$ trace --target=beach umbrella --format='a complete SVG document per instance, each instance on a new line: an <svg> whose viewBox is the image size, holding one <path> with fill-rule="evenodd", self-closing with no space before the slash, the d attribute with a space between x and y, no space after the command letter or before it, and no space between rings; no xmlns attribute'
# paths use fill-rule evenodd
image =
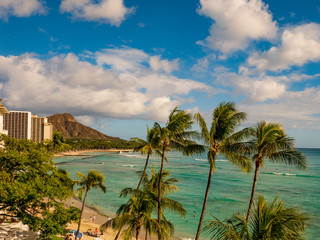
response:
<svg viewBox="0 0 320 240"><path fill-rule="evenodd" d="M79 232L78 233L77 238L80 239L83 235L83 233ZM77 231L75 230L71 231L73 232L73 236L75 236Z"/></svg>

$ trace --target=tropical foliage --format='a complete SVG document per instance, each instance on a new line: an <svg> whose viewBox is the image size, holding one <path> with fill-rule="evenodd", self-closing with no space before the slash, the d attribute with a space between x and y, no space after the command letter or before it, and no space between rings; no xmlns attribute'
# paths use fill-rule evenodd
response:
<svg viewBox="0 0 320 240"><path fill-rule="evenodd" d="M83 194L84 192L84 197L83 199L82 206L79 219L78 228L76 234L77 237L81 224L81 219L83 212L86 200L88 193L92 188L99 189L105 193L106 192L106 188L104 184L102 183L105 183L105 177L103 174L96 171L90 170L86 176L78 171L78 176L81 180L76 183L81 187L77 190L79 198L82 199Z"/></svg>
<svg viewBox="0 0 320 240"><path fill-rule="evenodd" d="M73 220L77 220L79 216L79 210L73 207L67 208L64 207L65 200L73 195L73 181L65 171L57 169L52 160L52 155L42 145L29 140L17 140L6 136L2 136L2 140L6 148L0 149L0 211L3 212L2 217L13 217L18 219L29 226L29 230L40 231L42 240L48 238L53 234L64 234L67 223Z"/></svg>
<svg viewBox="0 0 320 240"><path fill-rule="evenodd" d="M162 185L162 194L161 225L158 224L157 219L152 217L152 213L157 211L158 199L157 195L158 187L158 182L160 173L155 173L153 168L150 180L147 174L146 175L143 182L143 189L141 190L130 188L126 188L121 191L120 196L125 197L130 196L126 204L121 205L117 212L117 217L110 219L101 227L104 228L111 227L118 230L125 228L122 234L124 239L130 239L134 237L138 238L142 228L144 228L146 232L146 236L156 232L161 238L170 239L173 233L174 228L172 223L166 219L164 211L169 211L176 212L184 216L186 212L182 205L178 202L168 197L169 194L179 190L175 184L179 181L175 178L170 178L170 171L163 170Z"/></svg>
<svg viewBox="0 0 320 240"><path fill-rule="evenodd" d="M283 201L279 201L277 196L272 202L267 202L263 196L259 195L254 208L252 217L247 223L245 215L233 215L231 218L221 221L213 216L214 220L208 222L207 226L203 229L209 234L210 239L227 240L264 240L303 239L302 235L305 229L308 218L305 214L300 212L299 208L288 207Z"/></svg>
<svg viewBox="0 0 320 240"><path fill-rule="evenodd" d="M230 146L233 150L250 156L255 165L255 171L250 201L249 205L246 219L249 220L252 206L254 198L257 181L258 180L259 168L264 166L265 159L274 162L287 164L296 166L300 168L305 169L307 160L303 154L295 149L294 139L286 135L285 131L281 125L277 123L267 123L266 121L262 121L258 123L257 122L256 126L244 129L238 133L238 137L242 139L245 137L246 141L239 143L235 143Z"/></svg>
<svg viewBox="0 0 320 240"><path fill-rule="evenodd" d="M156 128L149 129L148 124L147 126L147 132L146 141L142 139L138 138L133 138L130 140L138 142L138 146L134 148L134 151L140 151L142 155L143 154L146 154L147 156L144 168L139 182L137 187L138 191L146 174L146 171L148 164L150 156L155 152L159 155L161 156L161 154L159 150L160 146L160 140L158 132Z"/></svg>
<svg viewBox="0 0 320 240"><path fill-rule="evenodd" d="M192 125L193 123L191 114L188 113L182 110L179 110L176 106L170 114L166 124L163 128L157 123L154 124L154 128L156 128L159 134L160 139L160 143L162 147L162 152L161 165L159 174L158 187L158 223L161 228L161 199L162 191L161 193L162 176L164 167L165 153L172 148L179 150L184 154L188 155L196 153L202 152L204 148L191 140L190 139L198 137L197 132L191 130ZM158 239L162 238L158 234Z"/></svg>
<svg viewBox="0 0 320 240"><path fill-rule="evenodd" d="M241 155L234 151L229 146L230 143L234 143L238 140L235 136L234 132L241 122L246 119L246 114L237 110L234 103L228 102L223 102L213 111L212 118L212 122L209 130L205 121L203 117L199 113L195 115L195 117L199 124L201 132L202 139L206 148L207 152L208 160L210 166L208 178L207 186L204 199L203 206L195 239L199 239L203 220L208 199L210 186L212 179L213 172L216 168L215 165L215 161L218 153L221 153L223 155L233 163L241 167L244 171L248 171L250 168L250 163L249 159L242 155Z"/></svg>

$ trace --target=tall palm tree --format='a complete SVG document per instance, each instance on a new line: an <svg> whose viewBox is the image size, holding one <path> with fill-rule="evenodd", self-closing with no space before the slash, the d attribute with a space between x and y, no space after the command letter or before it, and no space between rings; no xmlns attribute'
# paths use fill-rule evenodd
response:
<svg viewBox="0 0 320 240"><path fill-rule="evenodd" d="M298 168L305 169L307 161L304 155L300 152L295 149L294 139L287 136L282 126L278 123L267 123L266 121L262 121L257 123L255 127L246 128L239 132L239 136L241 135L246 137L247 141L239 143L233 144L232 148L237 151L252 157L252 160L255 164L255 170L251 194L250 201L246 218L248 222L254 199L257 182L259 172L259 168L264 166L264 161L269 160L273 162L283 163L291 165L296 165Z"/></svg>
<svg viewBox="0 0 320 240"><path fill-rule="evenodd" d="M162 148L162 152L161 165L159 174L158 185L158 223L161 229L161 190L162 180L161 182L164 167L165 153L172 147L182 151L185 154L190 154L200 152L203 150L203 147L198 145L194 142L189 139L196 135L196 131L190 131L193 122L191 114L189 114L182 110L178 110L176 106L170 114L166 124L163 128L157 123L154 124L154 127L158 130ZM158 239L160 240L162 236L158 235Z"/></svg>
<svg viewBox="0 0 320 240"><path fill-rule="evenodd" d="M286 206L283 201L278 201L278 196L271 202L266 202L263 196L259 195L253 213L253 217L247 222L245 215L233 215L231 218L221 221L213 216L215 220L208 221L207 225L204 229L210 235L210 239L229 240L229 239L238 240L271 240L294 239L303 239L302 235L306 226L306 222L308 219L307 214L301 213L299 209Z"/></svg>
<svg viewBox="0 0 320 240"><path fill-rule="evenodd" d="M80 187L77 191L80 199L82 199L83 192L85 192L85 194L83 200L78 226L77 232L76 233L75 240L77 240L78 233L80 229L81 221L81 219L83 212L86 200L88 193L92 188L101 189L105 194L106 190L106 187L102 184L105 183L105 177L102 173L92 170L88 172L87 176L79 172L77 173L79 178L81 180L77 182Z"/></svg>
<svg viewBox="0 0 320 240"><path fill-rule="evenodd" d="M213 111L212 120L210 131L209 130L206 123L201 114L197 113L194 118L198 121L200 127L202 139L206 148L208 152L207 155L210 166L207 185L201 214L195 239L198 240L200 236L201 229L205 213L213 172L215 169L215 161L218 153L220 153L232 162L237 165L241 167L244 171L248 171L250 167L250 161L245 157L236 153L230 148L227 146L232 142L238 140L233 133L242 121L246 119L246 114L237 110L234 103L230 102L221 102L219 106Z"/></svg>
<svg viewBox="0 0 320 240"><path fill-rule="evenodd" d="M158 136L158 132L156 128L151 128L150 130L147 124L147 132L146 141L142 139L138 138L132 138L132 140L137 142L140 145L133 150L136 151L140 151L142 155L143 154L147 154L147 156L144 168L139 182L137 187L138 191L146 174L146 170L148 165L149 157L156 151L157 154L161 155L158 149L159 145L159 141L160 139Z"/></svg>

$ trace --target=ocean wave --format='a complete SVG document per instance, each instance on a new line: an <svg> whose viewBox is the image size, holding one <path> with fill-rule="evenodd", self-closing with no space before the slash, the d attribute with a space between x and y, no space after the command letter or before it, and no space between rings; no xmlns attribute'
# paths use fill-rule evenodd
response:
<svg viewBox="0 0 320 240"><path fill-rule="evenodd" d="M197 159L197 158L193 160L197 161L201 161L206 162L209 160L205 159Z"/></svg>
<svg viewBox="0 0 320 240"><path fill-rule="evenodd" d="M133 168L138 166L136 165L130 164L126 164L124 165L120 165L124 167L128 167Z"/></svg>
<svg viewBox="0 0 320 240"><path fill-rule="evenodd" d="M296 176L296 174L290 173L276 172L272 172L271 174L277 175L288 176Z"/></svg>
<svg viewBox="0 0 320 240"><path fill-rule="evenodd" d="M123 156L131 158L136 158L143 159L146 158L140 155L126 154L120 153L121 156Z"/></svg>
<svg viewBox="0 0 320 240"><path fill-rule="evenodd" d="M193 160L198 161L208 162L208 160L206 159L202 159L196 158ZM214 160L217 162L227 162L227 160Z"/></svg>

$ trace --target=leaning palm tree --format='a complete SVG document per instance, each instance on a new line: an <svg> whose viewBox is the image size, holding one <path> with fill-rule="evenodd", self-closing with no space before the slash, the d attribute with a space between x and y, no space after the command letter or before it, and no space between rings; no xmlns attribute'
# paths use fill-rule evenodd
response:
<svg viewBox="0 0 320 240"><path fill-rule="evenodd" d="M92 170L88 172L87 176L79 172L77 173L79 178L80 178L80 181L78 181L78 185L81 187L77 190L79 198L82 199L82 196L85 191L85 194L83 200L78 226L78 228L75 236L75 240L77 240L78 233L80 229L81 223L81 219L83 212L86 200L88 193L92 188L101 189L105 194L106 190L106 187L102 184L105 183L105 177L102 173Z"/></svg>
<svg viewBox="0 0 320 240"><path fill-rule="evenodd" d="M183 153L188 155L193 153L197 153L203 151L203 147L190 140L193 136L197 135L195 131L190 131L193 122L191 114L187 113L182 110L178 110L176 106L170 114L167 122L165 126L161 127L159 123L155 123L154 126L158 131L162 148L161 155L162 153L161 164L158 182L158 223L161 229L161 188L162 180L161 182L164 166L164 161L166 158L165 153L173 147L178 150L181 150ZM158 235L158 239L162 239L160 235Z"/></svg>
<svg viewBox="0 0 320 240"><path fill-rule="evenodd" d="M232 162L237 165L241 167L244 171L248 171L250 167L250 163L249 159L243 156L238 154L228 147L229 144L233 142L239 140L233 136L235 136L234 131L239 126L242 121L246 119L246 114L237 110L234 103L230 102L221 102L219 106L213 111L211 127L209 130L205 121L202 116L198 112L195 116L195 118L198 122L200 127L202 139L206 148L208 152L207 155L210 166L207 185L201 214L195 239L198 240L200 236L203 221L208 198L209 194L209 191L212 179L213 171L215 171L215 161L218 153L220 153Z"/></svg>
<svg viewBox="0 0 320 240"><path fill-rule="evenodd" d="M308 218L305 213L301 213L299 209L286 206L283 201L277 201L278 196L271 202L266 202L263 196L259 195L253 211L253 217L247 222L245 215L234 215L230 218L222 221L213 216L214 220L208 221L207 226L203 229L210 235L210 239L229 240L271 240L294 239L303 239L302 235L306 226L306 222Z"/></svg>
<svg viewBox="0 0 320 240"><path fill-rule="evenodd" d="M295 165L301 169L305 169L307 161L304 155L300 152L295 149L294 139L287 136L284 129L280 124L276 123L268 123L265 121L261 121L254 127L244 129L238 133L240 135L245 136L249 139L245 142L233 144L232 148L237 151L252 157L252 160L255 164L255 170L249 206L246 219L249 221L251 209L252 209L257 182L259 172L259 168L264 166L264 161L269 160L273 162L283 163L291 165Z"/></svg>
<svg viewBox="0 0 320 240"><path fill-rule="evenodd" d="M146 174L146 170L148 165L149 157L155 152L159 155L161 155L158 149L159 145L159 141L160 139L158 136L158 132L156 128L151 128L150 130L147 124L147 132L146 141L142 139L138 138L132 138L131 140L135 141L139 144L138 147L135 148L134 151L140 151L142 155L143 154L147 154L147 156L144 168L139 182L137 187L138 191Z"/></svg>

